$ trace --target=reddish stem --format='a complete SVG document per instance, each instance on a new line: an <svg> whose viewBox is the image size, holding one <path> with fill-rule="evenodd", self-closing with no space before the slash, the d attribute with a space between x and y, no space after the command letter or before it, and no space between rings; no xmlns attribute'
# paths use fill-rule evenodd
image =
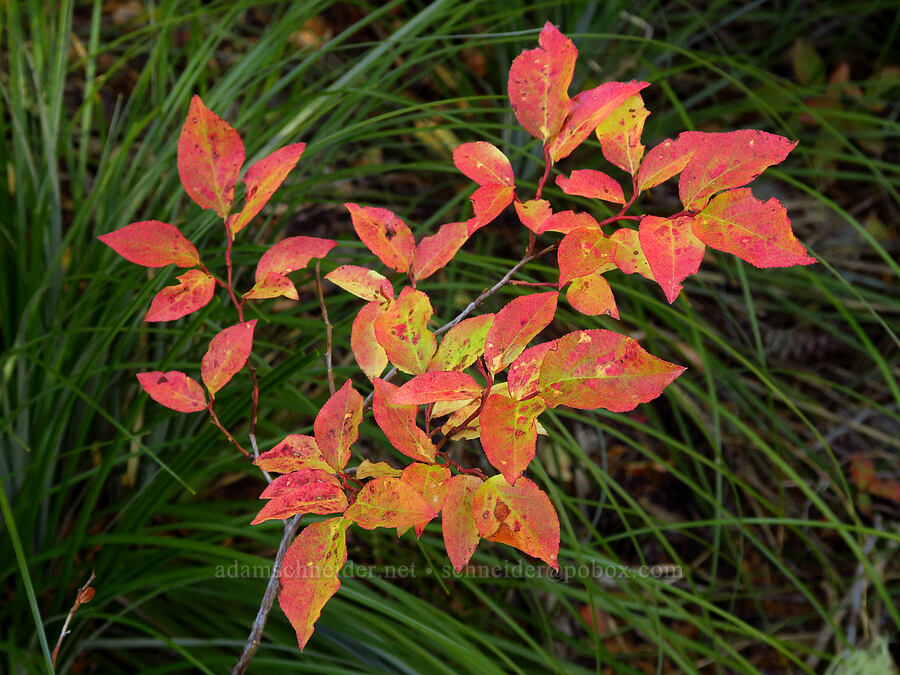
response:
<svg viewBox="0 0 900 675"><path fill-rule="evenodd" d="M213 408L213 401L211 399L208 405L208 410L210 414L211 418L214 423L235 447L248 457L252 457L251 453L247 452L221 423L218 418Z"/></svg>
<svg viewBox="0 0 900 675"><path fill-rule="evenodd" d="M547 146L545 144L544 150L545 171L537 186L535 197L535 201L541 198L542 191L549 177L553 163Z"/></svg>

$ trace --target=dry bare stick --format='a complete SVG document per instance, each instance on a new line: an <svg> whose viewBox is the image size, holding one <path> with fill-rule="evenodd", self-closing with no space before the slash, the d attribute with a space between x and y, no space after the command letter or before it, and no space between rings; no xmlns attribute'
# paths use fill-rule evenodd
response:
<svg viewBox="0 0 900 675"><path fill-rule="evenodd" d="M60 633L59 638L51 656L52 666L56 667L57 658L64 639L68 632L68 627L75 613L80 606L90 601L94 595L94 589L89 585L96 579L93 570L90 576L83 586L79 590L75 600L68 614Z"/></svg>

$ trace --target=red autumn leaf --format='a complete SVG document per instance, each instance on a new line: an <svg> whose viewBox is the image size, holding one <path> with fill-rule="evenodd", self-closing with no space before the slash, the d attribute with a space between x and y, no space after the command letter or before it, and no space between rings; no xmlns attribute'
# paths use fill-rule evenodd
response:
<svg viewBox="0 0 900 675"><path fill-rule="evenodd" d="M435 514L441 511L449 486L450 470L443 466L416 462L406 467L401 474L401 480L410 485L420 492L428 505L434 510ZM417 538L421 536L422 532L430 519L414 524Z"/></svg>
<svg viewBox="0 0 900 675"><path fill-rule="evenodd" d="M613 262L617 249L617 244L598 229L577 229L567 234L560 243L557 254L560 273L559 284L560 288L573 279L590 274L599 268L606 272L613 267Z"/></svg>
<svg viewBox="0 0 900 675"><path fill-rule="evenodd" d="M544 142L556 135L568 113L569 98L567 92L573 76L577 54L577 50L571 40L567 39L554 25L547 21L540 35L539 48L525 51L515 58L510 68L508 86L510 101L518 120L529 133Z"/></svg>
<svg viewBox="0 0 900 675"><path fill-rule="evenodd" d="M480 535L493 541L507 544L543 561L558 570L557 558L560 540L560 530L557 514L546 494L535 483L522 476L511 486L501 474L490 478L479 487L473 498L473 511Z"/></svg>
<svg viewBox="0 0 900 675"><path fill-rule="evenodd" d="M386 209L373 207L361 207L353 203L344 204L349 210L354 228L361 241L388 267L405 274L414 260L415 252L415 240L410 228L392 212Z"/></svg>
<svg viewBox="0 0 900 675"><path fill-rule="evenodd" d="M314 433L315 439L324 459L333 469L340 471L345 467L350 457L350 447L358 439L358 428L362 419L363 397L353 388L351 380L347 380L341 388L327 400L314 421Z"/></svg>
<svg viewBox="0 0 900 675"><path fill-rule="evenodd" d="M650 267L642 248L637 230L622 228L610 234L610 240L616 243L613 261L616 267L627 274L637 273L651 281L655 281Z"/></svg>
<svg viewBox="0 0 900 675"><path fill-rule="evenodd" d="M638 189L642 191L656 186L681 172L693 156L697 148L696 141L692 137L681 134L676 140L668 139L658 144L647 153L642 162L637 174Z"/></svg>
<svg viewBox="0 0 900 675"><path fill-rule="evenodd" d="M517 297L498 312L486 338L484 357L488 370L493 373L498 372L514 361L522 352L530 341L554 319L557 303L558 293L550 292Z"/></svg>
<svg viewBox="0 0 900 675"><path fill-rule="evenodd" d="M492 222L514 199L514 188L498 185L485 185L478 188L471 196L475 217L467 222L467 236L484 226Z"/></svg>
<svg viewBox="0 0 900 675"><path fill-rule="evenodd" d="M346 538L346 520L338 517L307 525L295 539L288 549L283 560L280 572L281 589L278 596L279 604L296 632L299 648L303 649L313 633L314 625L327 601L337 592L341 584L338 574L347 559Z"/></svg>
<svg viewBox="0 0 900 675"><path fill-rule="evenodd" d="M879 478L873 461L860 455L855 455L852 461L850 469L853 482L858 489L875 497L900 502L900 481Z"/></svg>
<svg viewBox="0 0 900 675"><path fill-rule="evenodd" d="M391 399L392 403L403 405L416 405L427 404L439 401L454 401L467 400L480 396L483 388L468 374L455 371L433 371L416 376L401 386Z"/></svg>
<svg viewBox="0 0 900 675"><path fill-rule="evenodd" d="M235 374L241 370L249 357L252 347L254 329L257 321L255 319L232 326L223 330L212 339L208 350L201 361L201 377L212 396L233 378Z"/></svg>
<svg viewBox="0 0 900 675"><path fill-rule="evenodd" d="M228 123L206 108L198 95L192 98L187 118L179 138L177 152L177 166L182 185L190 197L203 209L212 209L221 217L227 217L231 209L235 187L245 156L244 145L239 135Z"/></svg>
<svg viewBox="0 0 900 675"><path fill-rule="evenodd" d="M434 518L436 513L417 489L399 478L387 476L375 479L363 486L352 505L345 511L345 517L366 529L373 529L377 527L407 527Z"/></svg>
<svg viewBox="0 0 900 675"><path fill-rule="evenodd" d="M495 146L486 142L479 141L458 145L453 152L453 161L457 168L466 176L480 185L498 185L510 187L514 186L514 176L512 167L506 156Z"/></svg>
<svg viewBox="0 0 900 675"><path fill-rule="evenodd" d="M757 130L741 130L725 133L683 132L678 138L697 149L682 172L679 182L679 195L686 210L697 211L703 209L713 195L720 191L745 185L753 180L769 166L782 162L797 144L783 137Z"/></svg>
<svg viewBox="0 0 900 675"><path fill-rule="evenodd" d="M378 272L363 267L351 265L343 265L325 275L325 278L345 290L356 296L368 301L386 302L394 297L393 288L389 280Z"/></svg>
<svg viewBox="0 0 900 675"><path fill-rule="evenodd" d="M377 423L393 446L402 453L418 461L433 462L436 449L430 438L416 425L417 406L395 403L393 398L400 387L376 378L373 382L374 386L373 403L373 412Z"/></svg>
<svg viewBox="0 0 900 675"><path fill-rule="evenodd" d="M305 143L297 143L280 148L252 165L246 172L242 180L246 187L244 206L240 213L230 216L227 221L228 227L232 235L243 229L260 211L274 193L281 185L288 174L296 165L305 147Z"/></svg>
<svg viewBox="0 0 900 675"><path fill-rule="evenodd" d="M523 351L519 356L510 366L507 377L508 392L511 397L517 400L521 400L536 393L540 390L539 379L541 365L548 350L555 345L555 341L538 344Z"/></svg>
<svg viewBox="0 0 900 675"><path fill-rule="evenodd" d="M613 412L625 412L660 395L665 388L686 369L655 357L643 350L634 339L608 330L583 330L570 333L559 338L543 359L540 376L541 396L551 408L561 405L579 409L605 408Z"/></svg>
<svg viewBox="0 0 900 675"><path fill-rule="evenodd" d="M776 199L772 198L765 202L755 199L749 187L729 191L716 196L709 204L691 223L692 230L699 240L711 247L735 255L759 268L815 264L815 259L807 255L806 250L793 233L785 207Z"/></svg>
<svg viewBox="0 0 900 675"><path fill-rule="evenodd" d="M206 396L200 384L185 374L179 371L170 371L166 372L154 371L152 372L138 373L137 378L141 386L153 400L166 407L181 412L197 412L206 408Z"/></svg>
<svg viewBox="0 0 900 675"><path fill-rule="evenodd" d="M487 334L494 320L494 314L490 313L466 319L452 327L443 337L435 355L429 365L429 371L462 371L472 365L483 353Z"/></svg>
<svg viewBox="0 0 900 675"><path fill-rule="evenodd" d="M591 273L573 280L566 294L567 300L573 308L585 315L596 316L607 314L618 320L619 316L612 289L599 269Z"/></svg>
<svg viewBox="0 0 900 675"><path fill-rule="evenodd" d="M254 525L270 520L283 520L298 514L310 513L324 515L343 512L348 506L347 499L337 479L329 473L316 469L303 469L275 478L259 497L269 500L250 523Z"/></svg>
<svg viewBox="0 0 900 675"><path fill-rule="evenodd" d="M559 133L546 144L552 161L556 162L567 156L585 140L597 127L606 118L627 99L650 85L646 82L630 81L632 82L608 82L589 90L580 92L569 103L568 115Z"/></svg>
<svg viewBox="0 0 900 675"><path fill-rule="evenodd" d="M417 281L427 278L448 264L468 238L468 227L466 222L455 222L442 225L436 234L423 238L416 247L415 256L411 269L412 278Z"/></svg>
<svg viewBox="0 0 900 675"><path fill-rule="evenodd" d="M351 348L358 366L370 380L380 375L388 364L388 358L386 353L377 340L374 325L376 320L386 309L378 302L370 302L361 309L352 323L350 340Z"/></svg>
<svg viewBox="0 0 900 675"><path fill-rule="evenodd" d="M334 471L324 459L314 438L310 436L297 434L290 434L272 449L259 455L254 464L264 471L275 472L285 474L303 469L316 469L324 471Z"/></svg>
<svg viewBox="0 0 900 675"><path fill-rule="evenodd" d="M556 183L566 194L598 199L624 205L626 202L621 185L611 177L603 172L587 169L573 171L568 179L563 175L556 176Z"/></svg>
<svg viewBox="0 0 900 675"><path fill-rule="evenodd" d="M400 371L411 374L420 374L427 371L428 364L435 353L437 346L435 337L427 328L427 323L433 313L428 295L405 286L395 302L374 321L375 332L378 342L384 349L389 359Z"/></svg>
<svg viewBox="0 0 900 675"><path fill-rule="evenodd" d="M498 470L510 484L514 484L518 478L534 457L536 445L536 417L548 407L539 397L523 401L518 401L503 395L490 394L480 415L481 433L481 442L488 461Z"/></svg>
<svg viewBox="0 0 900 675"><path fill-rule="evenodd" d="M299 300L299 296L296 288L294 284L288 277L281 274L272 272L257 280L252 289L243 295L243 299L267 299L282 296L286 297L292 300Z"/></svg>
<svg viewBox="0 0 900 675"><path fill-rule="evenodd" d="M662 288L669 303L673 303L682 289L681 281L697 272L704 256L706 246L693 233L691 229L692 218L688 216L671 219L645 215L639 223L639 240L653 276Z"/></svg>
<svg viewBox="0 0 900 675"><path fill-rule="evenodd" d="M133 223L112 232L98 236L99 240L116 251L120 255L131 262L148 267L163 267L169 264L175 264L180 267L192 267L198 265L200 261L198 253L193 244L183 236L175 226L159 221L150 220Z"/></svg>
<svg viewBox="0 0 900 675"><path fill-rule="evenodd" d="M473 475L460 474L452 477L447 481L447 490L442 507L442 532L448 557L457 573L467 564L477 547L480 537L473 513L473 496L482 484L481 479Z"/></svg>
<svg viewBox="0 0 900 675"><path fill-rule="evenodd" d="M546 200L541 199L539 200L531 200L524 202L514 202L514 207L521 222L530 230L535 233L540 233L544 222L553 215L550 203Z"/></svg>
<svg viewBox="0 0 900 675"><path fill-rule="evenodd" d="M568 210L555 213L545 220L541 226L539 233L544 233L552 231L565 234L580 229L589 229L600 230L600 226L594 218L586 213L578 213Z"/></svg>
<svg viewBox="0 0 900 675"><path fill-rule="evenodd" d="M636 94L625 101L612 112L595 130L604 156L608 161L633 176L637 173L645 149L641 142L641 137L645 121L649 113L644 106L641 96Z"/></svg>
<svg viewBox="0 0 900 675"><path fill-rule="evenodd" d="M293 236L280 241L266 251L258 262L255 275L256 286L244 297L261 299L285 294L286 289L281 279L291 272L305 268L312 259L324 257L337 243L332 240L303 236ZM298 299L296 290L291 283L294 293L286 293L292 299Z"/></svg>
<svg viewBox="0 0 900 675"><path fill-rule="evenodd" d="M215 279L205 272L198 270L189 270L176 278L180 282L174 286L169 286L161 290L153 299L144 320L150 322L175 320L193 312L207 305L214 295L215 287Z"/></svg>

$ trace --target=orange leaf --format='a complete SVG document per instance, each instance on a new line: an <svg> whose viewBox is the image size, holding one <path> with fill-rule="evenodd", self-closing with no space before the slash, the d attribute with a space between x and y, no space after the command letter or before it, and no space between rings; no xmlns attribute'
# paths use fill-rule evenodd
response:
<svg viewBox="0 0 900 675"><path fill-rule="evenodd" d="M419 243L415 252L415 257L411 269L411 276L417 281L427 278L448 264L468 238L468 228L467 223L461 222L443 224L435 235L424 237Z"/></svg>
<svg viewBox="0 0 900 675"><path fill-rule="evenodd" d="M560 273L559 284L560 288L573 279L587 275L602 267L602 272L612 268L618 245L598 229L577 229L567 234L560 243L557 254Z"/></svg>
<svg viewBox="0 0 900 675"><path fill-rule="evenodd" d="M304 269L313 258L323 258L338 243L333 240L303 236L295 236L283 239L271 247L263 254L258 263L255 277L257 281L271 273L285 275L297 270Z"/></svg>
<svg viewBox="0 0 900 675"><path fill-rule="evenodd" d="M514 484L518 478L534 457L536 445L536 417L548 407L541 398L534 398L521 402L499 394L490 394L480 415L481 433L481 442L488 460L504 477L510 484Z"/></svg>
<svg viewBox="0 0 900 675"><path fill-rule="evenodd" d="M510 102L518 120L528 132L543 142L556 135L568 113L569 96L567 92L573 76L577 54L577 50L571 40L567 39L554 25L547 21L540 35L539 48L525 51L515 58L510 68L508 84Z"/></svg>
<svg viewBox="0 0 900 675"><path fill-rule="evenodd" d="M349 210L354 228L361 241L388 267L405 274L414 260L415 253L415 240L410 228L392 212L386 209L373 207L361 207L353 203L344 204Z"/></svg>
<svg viewBox="0 0 900 675"><path fill-rule="evenodd" d="M447 490L442 507L442 532L448 556L457 573L467 564L478 545L480 537L473 513L473 496L482 484L481 479L473 475L460 474L452 477L447 481Z"/></svg>
<svg viewBox="0 0 900 675"><path fill-rule="evenodd" d="M363 460L358 466L355 475L359 479L375 478L385 476L390 476L399 477L402 471L389 465L387 462L377 462L373 463L368 460Z"/></svg>
<svg viewBox="0 0 900 675"><path fill-rule="evenodd" d="M394 298L393 288L389 280L378 272L363 267L351 265L342 265L326 275L325 278L345 290L356 296L368 301L384 302Z"/></svg>
<svg viewBox="0 0 900 675"><path fill-rule="evenodd" d="M384 370L388 362L387 354L377 341L374 326L376 320L386 309L378 302L369 302L359 311L352 324L350 340L351 348L358 366L370 380L380 375Z"/></svg>
<svg viewBox="0 0 900 675"><path fill-rule="evenodd" d="M305 147L305 143L297 143L280 148L252 165L246 172L242 180L246 187L244 207L239 214L233 215L228 218L227 224L232 236L244 228L260 211L283 182L287 175L296 165Z"/></svg>
<svg viewBox="0 0 900 675"><path fill-rule="evenodd" d="M197 250L191 242L185 238L175 226L159 221L150 220L133 223L112 232L98 236L99 240L116 251L120 255L131 262L148 267L163 267L169 264L175 264L180 267L192 267L199 264L200 260Z"/></svg>
<svg viewBox="0 0 900 675"><path fill-rule="evenodd" d="M245 156L243 143L237 132L225 121L206 108L198 95L192 98L187 118L179 138L177 152L177 166L182 185L190 197L203 209L212 209L221 217L227 217L231 209L235 187Z"/></svg>
<svg viewBox="0 0 900 675"><path fill-rule="evenodd" d="M545 233L551 231L559 232L565 234L578 229L590 229L599 230L600 226L594 218L586 213L578 213L568 210L555 213L546 219L540 227L539 234Z"/></svg>
<svg viewBox="0 0 900 675"><path fill-rule="evenodd" d="M612 289L599 269L591 273L573 280L566 294L567 300L573 308L585 315L596 316L607 314L618 320L619 316Z"/></svg>
<svg viewBox="0 0 900 675"><path fill-rule="evenodd" d="M706 246L693 233L691 229L692 218L688 216L672 219L645 215L639 223L639 240L653 276L664 291L667 301L671 304L678 296L682 288L681 281L697 272L704 256Z"/></svg>
<svg viewBox="0 0 900 675"><path fill-rule="evenodd" d="M259 455L254 464L264 471L276 472L285 474L302 469L317 469L325 471L334 471L324 459L314 438L310 436L297 434L290 434L272 449Z"/></svg>
<svg viewBox="0 0 900 675"><path fill-rule="evenodd" d="M287 277L279 273L271 272L258 279L252 289L242 296L246 299L265 299L283 296L293 300L299 300L299 296L296 288L291 280Z"/></svg>
<svg viewBox="0 0 900 675"><path fill-rule="evenodd" d="M341 388L327 400L314 421L314 431L315 439L325 461L336 471L341 471L350 459L350 447L358 439L358 428L362 418L363 397L353 388L351 380L347 380Z"/></svg>
<svg viewBox="0 0 900 675"><path fill-rule="evenodd" d="M621 185L611 177L602 172L588 169L573 170L569 178L562 175L556 176L556 183L566 194L599 199L624 205L626 202Z"/></svg>
<svg viewBox="0 0 900 675"><path fill-rule="evenodd" d="M420 461L433 462L436 449L430 438L416 425L417 406L393 403L393 398L400 387L376 378L374 381L373 410L376 421L392 445L403 454Z"/></svg>
<svg viewBox="0 0 900 675"><path fill-rule="evenodd" d="M310 513L323 515L343 512L349 505L337 479L329 473L316 469L302 469L275 478L259 497L268 501L250 524L254 525L273 519L282 520L298 514Z"/></svg>
<svg viewBox="0 0 900 675"><path fill-rule="evenodd" d="M561 405L579 409L605 408L614 412L625 412L633 409L639 404L655 398L686 369L651 355L641 348L635 339L607 330L581 330L559 337L543 359L540 376L541 396L551 408Z"/></svg>
<svg viewBox="0 0 900 675"><path fill-rule="evenodd" d="M455 371L432 371L414 377L399 388L392 396L391 402L398 405L416 405L427 404L439 401L450 401L469 400L481 395L482 387L468 374Z"/></svg>
<svg viewBox="0 0 900 675"><path fill-rule="evenodd" d="M542 227L546 220L553 215L550 203L546 200L541 199L539 200L531 200L524 202L514 202L514 207L520 220L528 229L537 234L542 231Z"/></svg>
<svg viewBox="0 0 900 675"><path fill-rule="evenodd" d="M478 188L470 197L476 217L467 222L467 236L493 221L514 199L514 188L500 185L485 185Z"/></svg>
<svg viewBox="0 0 900 675"><path fill-rule="evenodd" d="M511 363L520 355L530 341L554 319L557 303L558 293L550 292L517 297L498 312L486 338L484 358L488 370L493 373L498 372Z"/></svg>
<svg viewBox="0 0 900 675"><path fill-rule="evenodd" d="M443 337L435 355L429 365L429 371L462 371L472 365L483 354L486 337L496 315L490 313L466 319L455 325Z"/></svg>
<svg viewBox="0 0 900 675"><path fill-rule="evenodd" d="M345 511L345 517L366 529L373 529L377 527L406 527L434 518L436 513L416 488L398 478L387 476L375 479L363 486L352 505Z"/></svg>
<svg viewBox="0 0 900 675"><path fill-rule="evenodd" d="M495 146L489 143L481 141L461 144L454 149L453 154L454 165L465 175L480 185L498 185L510 187L514 186L514 176L512 167L506 156Z"/></svg>
<svg viewBox="0 0 900 675"><path fill-rule="evenodd" d="M513 485L509 484L501 474L490 478L479 487L473 498L473 510L480 535L493 541L505 543L546 562L555 569L559 569L557 558L560 539L560 530L557 514L546 494L533 482L522 476Z"/></svg>
<svg viewBox="0 0 900 675"><path fill-rule="evenodd" d="M649 114L640 95L636 94L625 101L612 112L595 130L604 156L608 161L633 176L637 173L645 149L641 142L641 137L645 121Z"/></svg>
<svg viewBox="0 0 900 675"><path fill-rule="evenodd" d="M435 353L437 346L435 337L427 328L427 322L431 317L433 312L428 296L420 291L405 286L396 301L374 321L375 333L379 344L383 347L390 361L401 371L411 374L420 374L427 371L428 364Z"/></svg>
<svg viewBox="0 0 900 675"><path fill-rule="evenodd" d="M555 345L555 341L541 343L524 350L521 354L510 366L507 377L508 392L513 399L520 400L540 391L539 378L541 366L547 351Z"/></svg>
<svg viewBox="0 0 900 675"><path fill-rule="evenodd" d="M212 396L233 378L235 374L241 370L249 357L252 347L254 329L257 321L254 319L225 329L215 336L210 342L209 348L201 361L201 377Z"/></svg>
<svg viewBox="0 0 900 675"><path fill-rule="evenodd" d="M794 235L785 207L775 197L763 202L754 198L749 187L729 191L716 196L709 204L691 223L693 233L699 240L713 248L735 255L759 268L814 264L816 260L808 255L803 246Z"/></svg>
<svg viewBox="0 0 900 675"><path fill-rule="evenodd" d="M150 396L154 400L161 405L180 412L197 412L206 408L206 396L200 384L185 374L179 371L170 371L166 372L155 371L151 372L138 373L137 378L141 386Z"/></svg>
<svg viewBox="0 0 900 675"><path fill-rule="evenodd" d="M569 102L568 113L564 124L557 135L551 139L546 146L554 163L567 156L585 140L597 127L600 123L627 99L649 85L649 83L632 81L627 83L621 82L608 82L586 91L582 91Z"/></svg>
<svg viewBox="0 0 900 675"><path fill-rule="evenodd" d="M693 156L697 148L695 142L681 134L677 140L667 139L650 150L644 158L638 171L637 176L638 189L642 191L657 186L682 171Z"/></svg>
<svg viewBox="0 0 900 675"><path fill-rule="evenodd" d="M443 466L416 462L406 467L401 474L401 480L417 489L423 496L427 504L434 510L435 514L441 511L449 486L448 482L451 476L449 469ZM418 538L431 518L415 524L415 531Z"/></svg>
<svg viewBox="0 0 900 675"><path fill-rule="evenodd" d="M745 185L757 177L769 166L782 162L797 144L783 137L757 130L740 130L725 133L683 132L679 137L679 141L695 148L694 154L682 172L679 182L679 195L686 210L696 211L703 209L713 195L720 191Z"/></svg>
<svg viewBox="0 0 900 675"><path fill-rule="evenodd" d="M641 245L638 231L627 228L622 228L610 234L610 240L616 243L613 259L614 264L622 271L627 274L637 273L651 281L655 281L652 272Z"/></svg>
<svg viewBox="0 0 900 675"><path fill-rule="evenodd" d="M347 559L346 540L346 520L338 517L307 525L296 538L286 552L280 571L281 590L278 597L279 604L296 632L299 648L303 649L313 633L314 625L327 601L337 592L341 584L338 574Z"/></svg>
<svg viewBox="0 0 900 675"><path fill-rule="evenodd" d="M150 322L175 320L191 313L207 305L214 295L215 287L215 279L205 272L198 270L190 270L177 277L179 283L174 286L169 286L161 290L153 299L144 320Z"/></svg>

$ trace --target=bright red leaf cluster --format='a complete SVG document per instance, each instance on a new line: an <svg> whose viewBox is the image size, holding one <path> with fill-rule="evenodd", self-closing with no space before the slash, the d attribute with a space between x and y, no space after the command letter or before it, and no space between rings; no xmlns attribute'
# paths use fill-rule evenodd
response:
<svg viewBox="0 0 900 675"><path fill-rule="evenodd" d="M697 272L707 247L731 253L761 268L814 263L794 236L785 209L777 200L758 201L745 186L768 167L784 160L796 143L755 129L723 133L686 132L646 150L641 137L648 113L640 94L647 82L611 82L568 96L578 54L574 44L548 22L541 33L538 48L523 52L511 64L508 95L517 119L542 145L546 171L533 198L520 200L512 164L499 148L483 141L462 144L452 153L455 166L478 186L471 195L473 216L464 222L448 222L417 242L410 226L388 208L345 204L357 236L386 269L341 265L324 277L365 302L352 323L350 347L370 386L373 418L391 445L410 462L404 468L366 460L347 470L367 406L349 379L331 396L314 419L313 436L292 434L254 461L261 470L279 474L260 496L267 501L252 524L304 514L330 517L307 525L289 547L282 568L279 601L304 647L325 604L341 585L338 574L347 559L347 527L414 529L416 536L439 515L448 557L457 571L465 567L482 539L505 543L556 567L561 535L557 515L549 496L524 474L535 456L542 412L559 406L624 412L658 397L685 369L647 353L632 337L601 328L562 333L554 324L560 288L571 305L584 314L620 316L606 274L615 270L656 281L671 304L680 295L683 280ZM139 373L140 385L159 403L181 412L213 411L214 395L249 362L256 322L242 317L245 302L282 296L296 300L299 293L288 275L327 255L337 242L304 236L286 238L266 251L257 263L254 285L238 300L231 281L231 239L253 220L300 158L304 144L283 147L244 171L244 206L235 213L234 196L245 154L238 133L194 97L178 145L178 170L185 190L197 204L221 216L227 237L227 282L217 279L201 261L197 249L172 225L155 221L136 222L99 238L130 261L153 268L172 264L189 269L154 297L146 320L172 321L208 305L218 284L228 291L240 321L214 335L200 365L203 386L180 371ZM493 221L511 205L528 232L530 254L538 237L550 237L557 256L559 278L544 285L555 289L517 295L495 313L468 316L476 302L448 324L435 330L430 296L418 285L450 263L470 236ZM618 214L599 222L590 213L555 209L541 193L554 165L594 135L607 162L631 178L625 183L594 167L557 175L556 184L565 195L621 206ZM684 210L672 215L626 215L642 193L680 174L677 191ZM444 449L451 441L477 439L494 476L456 463ZM409 376L402 384L388 382L398 372Z"/></svg>

